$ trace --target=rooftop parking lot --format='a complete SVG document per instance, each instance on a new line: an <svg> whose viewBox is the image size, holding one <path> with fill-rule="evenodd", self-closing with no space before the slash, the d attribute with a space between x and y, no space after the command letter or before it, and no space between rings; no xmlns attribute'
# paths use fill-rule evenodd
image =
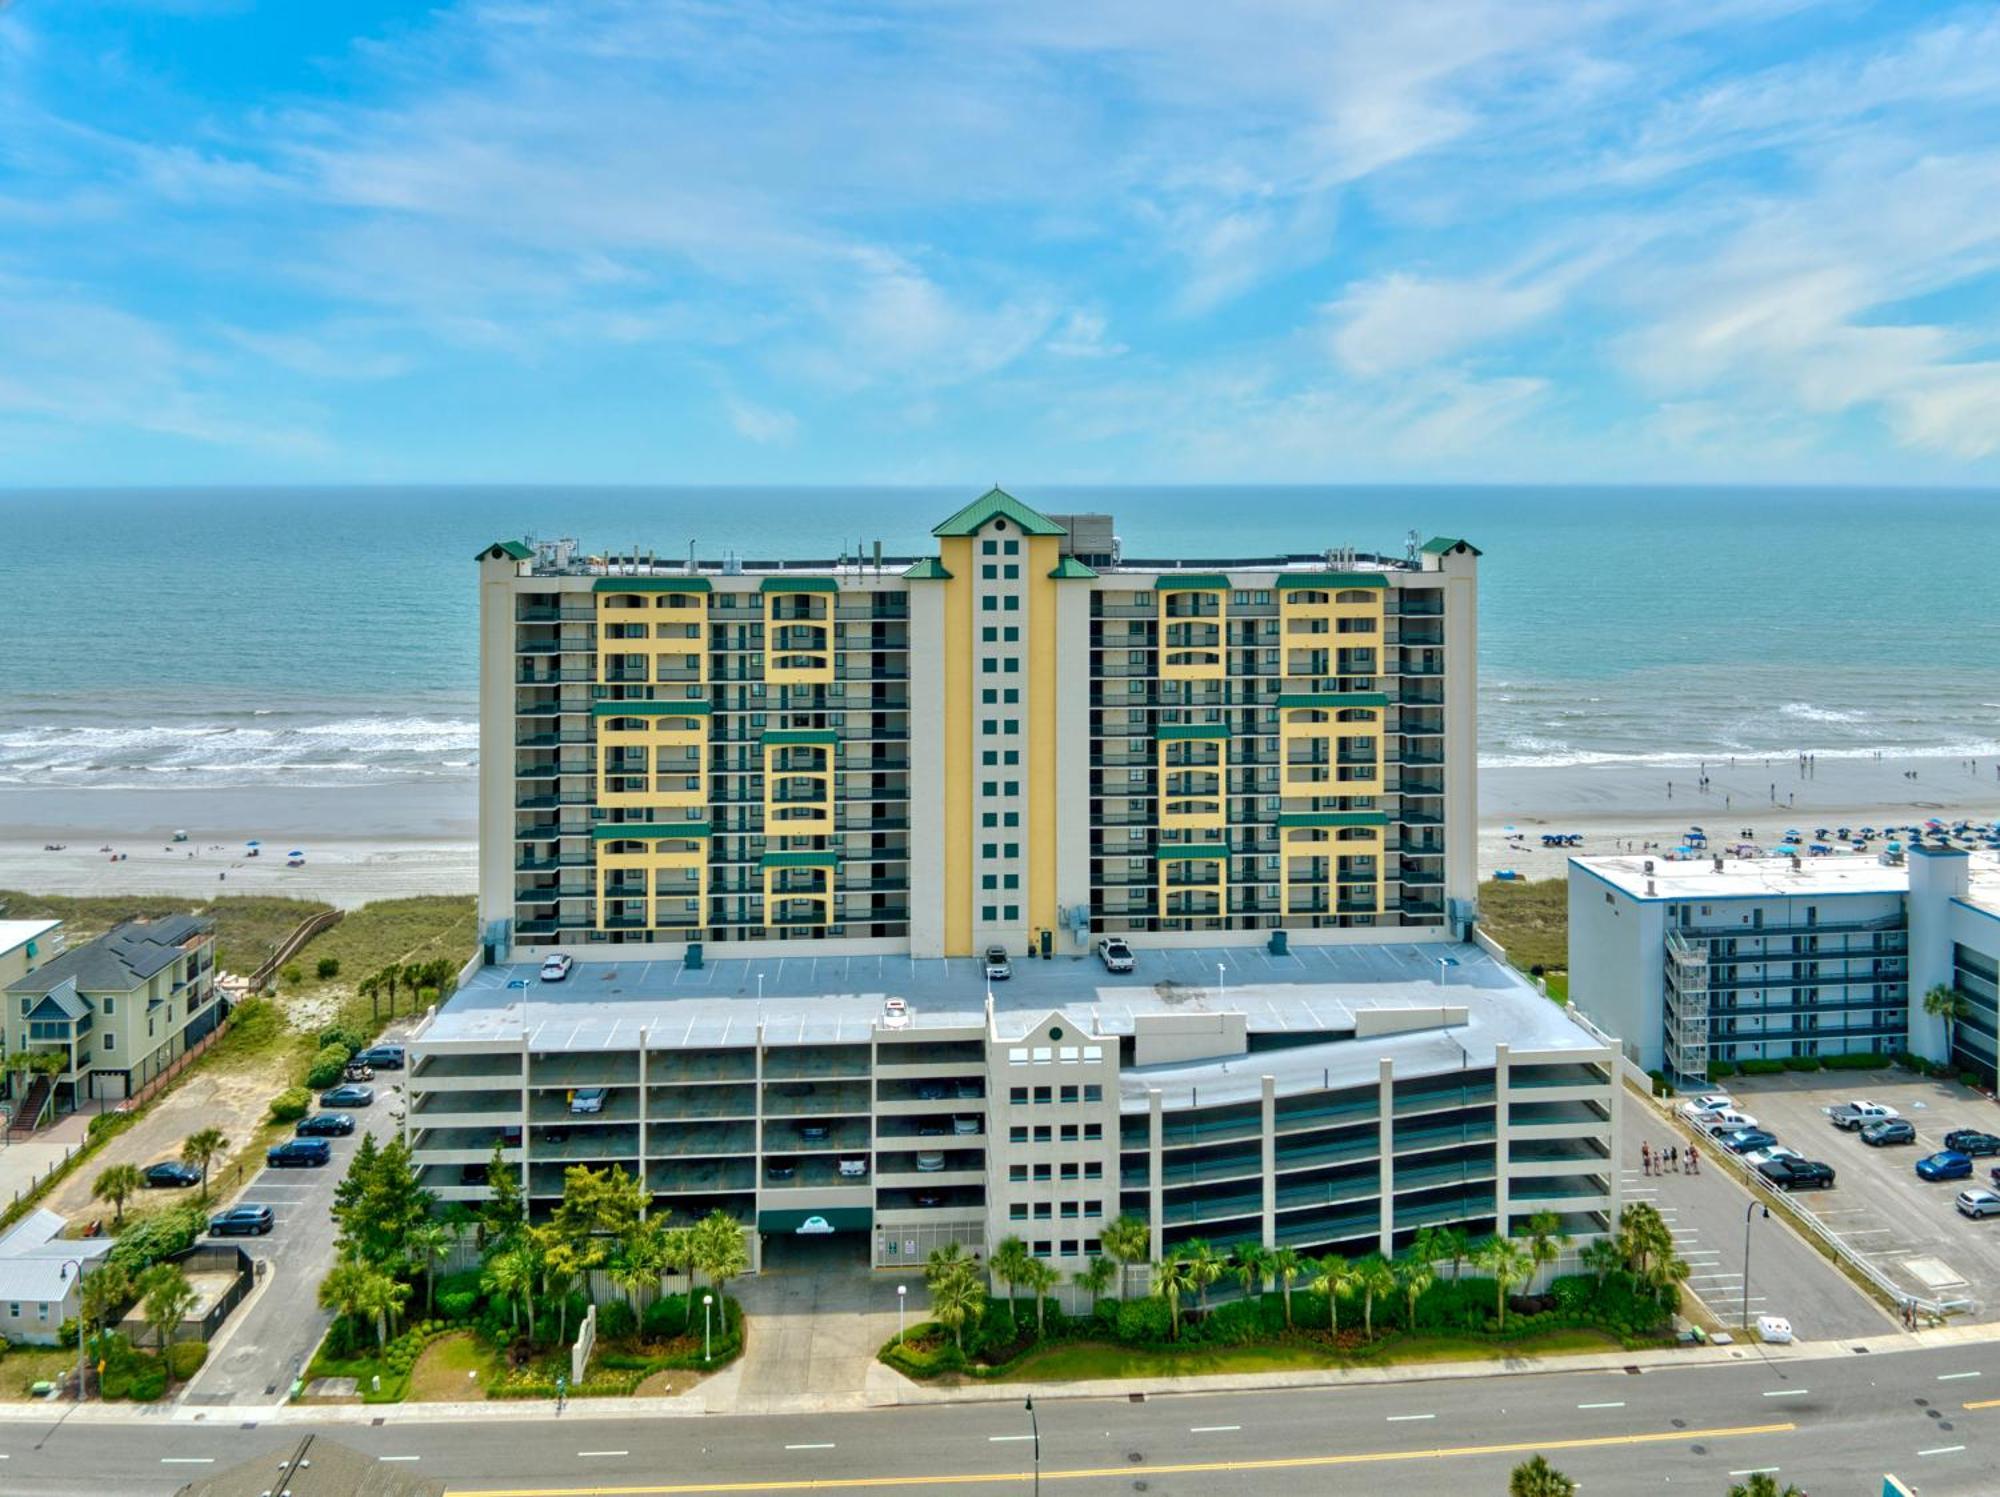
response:
<svg viewBox="0 0 2000 1497"><path fill-rule="evenodd" d="M1854 1251L1913 1297L1933 1301L1973 1300L1972 1319L2000 1317L2000 1217L1975 1220L1960 1215L1954 1204L1958 1192L1973 1185L1992 1185L1997 1158L1975 1158L1973 1178L1929 1183L1915 1174L1916 1161L1944 1148L1944 1134L1963 1127L2000 1134L2000 1105L1955 1083L1923 1079L1899 1068L1883 1072L1815 1073L1733 1078L1723 1088L1784 1145L1832 1166L1838 1176L1833 1189L1798 1191L1794 1199ZM1825 1110L1857 1097L1889 1105L1916 1127L1916 1143L1874 1147L1832 1125Z"/></svg>

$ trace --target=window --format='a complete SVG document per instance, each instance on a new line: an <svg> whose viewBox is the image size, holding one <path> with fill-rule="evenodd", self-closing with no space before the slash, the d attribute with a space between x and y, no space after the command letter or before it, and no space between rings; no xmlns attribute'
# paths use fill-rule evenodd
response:
<svg viewBox="0 0 2000 1497"><path fill-rule="evenodd" d="M1049 1086L1038 1086L1033 1089L1034 1101L1036 1105L1046 1105L1050 1103L1052 1094Z"/></svg>
<svg viewBox="0 0 2000 1497"><path fill-rule="evenodd" d="M102 1011L107 1018L115 1015L116 1011L115 1005L116 1001L114 997L105 997L102 1001Z"/></svg>
<svg viewBox="0 0 2000 1497"><path fill-rule="evenodd" d="M1078 1126L1074 1124L1062 1124L1060 1132L1060 1141L1064 1143L1074 1143L1078 1141Z"/></svg>
<svg viewBox="0 0 2000 1497"><path fill-rule="evenodd" d="M1002 599L1004 606L1003 611L1019 611L1019 596L1015 594L1009 594Z"/></svg>
<svg viewBox="0 0 2000 1497"><path fill-rule="evenodd" d="M982 751L981 761L983 765L990 766L998 765L998 751L992 750Z"/></svg>
<svg viewBox="0 0 2000 1497"><path fill-rule="evenodd" d="M1018 642L1019 636L1019 626L1004 626L1001 632L1003 642Z"/></svg>
<svg viewBox="0 0 2000 1497"><path fill-rule="evenodd" d="M985 890L995 890L997 887L997 876L992 874L986 874L982 876L981 888Z"/></svg>
<svg viewBox="0 0 2000 1497"><path fill-rule="evenodd" d="M1019 688L1005 688L1002 693L1003 702L1012 704L1019 702Z"/></svg>
<svg viewBox="0 0 2000 1497"><path fill-rule="evenodd" d="M1011 539L1003 542L1003 553L1010 556L1019 554L1019 541Z"/></svg>
<svg viewBox="0 0 2000 1497"><path fill-rule="evenodd" d="M1088 1218L1100 1218L1102 1214L1102 1200L1086 1200L1084 1204L1084 1215Z"/></svg>
<svg viewBox="0 0 2000 1497"><path fill-rule="evenodd" d="M996 858L999 854L999 843L985 843L981 845L982 856L988 859Z"/></svg>
<svg viewBox="0 0 2000 1497"><path fill-rule="evenodd" d="M1044 1221L1051 1219L1051 1204L1046 1202L1036 1202L1033 1208L1033 1220Z"/></svg>
<svg viewBox="0 0 2000 1497"><path fill-rule="evenodd" d="M108 1053L116 1050L116 1036L114 1032L107 1031L102 1037L103 1043L103 1049Z"/></svg>
<svg viewBox="0 0 2000 1497"><path fill-rule="evenodd" d="M1003 919L1010 921L1019 919L1019 912L1018 905L1003 905Z"/></svg>
<svg viewBox="0 0 2000 1497"><path fill-rule="evenodd" d="M1051 1125L1036 1125L1033 1130L1033 1142L1039 1144L1046 1144L1051 1142Z"/></svg>
<svg viewBox="0 0 2000 1497"><path fill-rule="evenodd" d="M989 563L981 565L981 576L983 580L997 580L999 570L997 565Z"/></svg>
<svg viewBox="0 0 2000 1497"><path fill-rule="evenodd" d="M1100 1084L1094 1083L1084 1084L1082 1096L1085 1103L1100 1103L1102 1099L1102 1088Z"/></svg>
<svg viewBox="0 0 2000 1497"><path fill-rule="evenodd" d="M1017 890L1019 886L1019 876L1011 873L1002 876L1001 883L1004 890Z"/></svg>
<svg viewBox="0 0 2000 1497"><path fill-rule="evenodd" d="M1009 780L1004 782L1004 794L1011 796L1017 796L1020 792L1020 782L1015 780Z"/></svg>
<svg viewBox="0 0 2000 1497"><path fill-rule="evenodd" d="M989 674L998 673L998 663L996 658L986 658L981 661L981 672Z"/></svg>
<svg viewBox="0 0 2000 1497"><path fill-rule="evenodd" d="M1007 563L1001 567L1003 579L1012 580L1018 580L1020 573L1019 565L1015 563Z"/></svg>
<svg viewBox="0 0 2000 1497"><path fill-rule="evenodd" d="M981 636L983 642L996 642L998 632L996 626L983 626Z"/></svg>
<svg viewBox="0 0 2000 1497"><path fill-rule="evenodd" d="M991 828L998 825L998 814L994 812L983 812L981 825L984 827Z"/></svg>
<svg viewBox="0 0 2000 1497"><path fill-rule="evenodd" d="M1076 1219L1078 1215L1078 1203L1071 1201L1065 1201L1060 1204L1060 1217L1064 1219Z"/></svg>
<svg viewBox="0 0 2000 1497"><path fill-rule="evenodd" d="M1072 1104L1078 1101L1079 1095L1079 1088L1075 1085L1063 1085L1060 1092L1061 1101L1066 1104Z"/></svg>
<svg viewBox="0 0 2000 1497"><path fill-rule="evenodd" d="M1033 1179L1038 1182L1048 1182L1051 1178L1051 1166L1046 1163L1038 1163L1033 1166Z"/></svg>
<svg viewBox="0 0 2000 1497"><path fill-rule="evenodd" d="M986 905L981 907L981 917L983 921L990 923L998 919L996 907L991 905Z"/></svg>
<svg viewBox="0 0 2000 1497"><path fill-rule="evenodd" d="M1020 664L1019 657L1005 657L1003 664L1003 673L1018 673Z"/></svg>
<svg viewBox="0 0 2000 1497"><path fill-rule="evenodd" d="M1015 842L1007 842L1002 844L1003 856L1010 859L1019 857L1019 844Z"/></svg>
<svg viewBox="0 0 2000 1497"><path fill-rule="evenodd" d="M1001 731L1004 736L1016 736L1019 732L1019 719L1003 719Z"/></svg>
<svg viewBox="0 0 2000 1497"><path fill-rule="evenodd" d="M1084 1179L1089 1180L1100 1180L1102 1176L1102 1164L1098 1162L1086 1162L1084 1168Z"/></svg>
<svg viewBox="0 0 2000 1497"><path fill-rule="evenodd" d="M1002 763L1006 766L1017 766L1019 762L1019 750L1009 749L1002 751Z"/></svg>
<svg viewBox="0 0 2000 1497"><path fill-rule="evenodd" d="M1038 1258L1046 1258L1051 1256L1051 1242L1047 1240L1036 1240L1033 1245L1032 1255Z"/></svg>
<svg viewBox="0 0 2000 1497"><path fill-rule="evenodd" d="M1084 1140L1089 1141L1102 1141L1102 1124L1093 1122L1084 1124Z"/></svg>
<svg viewBox="0 0 2000 1497"><path fill-rule="evenodd" d="M998 694L996 690L991 688L982 689L982 703L990 705L998 704Z"/></svg>
<svg viewBox="0 0 2000 1497"><path fill-rule="evenodd" d="M1020 824L1019 812L1007 811L1002 813L1002 825L1006 827L1017 828Z"/></svg>
<svg viewBox="0 0 2000 1497"><path fill-rule="evenodd" d="M1015 1144L1025 1144L1028 1140L1027 1136L1028 1132L1026 1125L1015 1125L1010 1127L1009 1134L1009 1142Z"/></svg>
<svg viewBox="0 0 2000 1497"><path fill-rule="evenodd" d="M981 541L981 554L990 556L998 554L998 541L991 539Z"/></svg>
<svg viewBox="0 0 2000 1497"><path fill-rule="evenodd" d="M1009 1100L1011 1105L1025 1105L1028 1100L1028 1088L1020 1086L1010 1087Z"/></svg>
<svg viewBox="0 0 2000 1497"><path fill-rule="evenodd" d="M1009 1182L1026 1182L1028 1174L1027 1166L1023 1164L1012 1164L1009 1168Z"/></svg>
<svg viewBox="0 0 2000 1497"><path fill-rule="evenodd" d="M1078 1165L1073 1162L1060 1164L1060 1179L1067 1181L1073 1181L1078 1178Z"/></svg>
<svg viewBox="0 0 2000 1497"><path fill-rule="evenodd" d="M1083 1245L1083 1253L1088 1256L1097 1256L1101 1251L1101 1239L1085 1239Z"/></svg>
<svg viewBox="0 0 2000 1497"><path fill-rule="evenodd" d="M1073 1257L1077 1255L1077 1242L1073 1240L1063 1240L1061 1244L1061 1255L1067 1257Z"/></svg>
<svg viewBox="0 0 2000 1497"><path fill-rule="evenodd" d="M997 598L992 595L986 595L981 598L981 605L982 611L995 611L997 606Z"/></svg>
<svg viewBox="0 0 2000 1497"><path fill-rule="evenodd" d="M1027 1219L1027 1207L1025 1203L1011 1203L1009 1209L1009 1219L1015 1221L1023 1221Z"/></svg>

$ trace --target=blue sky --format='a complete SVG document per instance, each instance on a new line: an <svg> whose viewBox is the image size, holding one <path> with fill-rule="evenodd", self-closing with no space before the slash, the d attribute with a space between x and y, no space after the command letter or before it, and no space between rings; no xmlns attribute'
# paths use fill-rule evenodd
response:
<svg viewBox="0 0 2000 1497"><path fill-rule="evenodd" d="M0 484L420 481L966 482L1799 480L1985 484L2000 480L2000 13L1991 7L1726 0L1236 0L991 0L777 5L748 0L463 3L0 0Z"/></svg>

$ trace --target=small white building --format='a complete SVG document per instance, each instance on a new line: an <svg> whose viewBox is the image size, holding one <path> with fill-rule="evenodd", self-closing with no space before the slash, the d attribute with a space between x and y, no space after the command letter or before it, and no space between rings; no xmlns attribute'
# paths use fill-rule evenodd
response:
<svg viewBox="0 0 2000 1497"><path fill-rule="evenodd" d="M1870 855L1756 858L1583 857L1569 860L1570 1000L1642 1066L1685 1084L1706 1079L1710 1062L1904 1051L1945 1059L1944 1025L1923 1011L1922 996L1936 985L1956 987L1968 1004L1952 1036L1952 1063L1993 1083L2000 1051L2000 855L1937 847L1912 847L1903 862Z"/></svg>
<svg viewBox="0 0 2000 1497"><path fill-rule="evenodd" d="M0 1333L10 1343L56 1345L61 1322L80 1313L79 1271L85 1272L112 1247L112 1239L68 1240L60 1236L66 1222L57 1212L36 1208L0 1239Z"/></svg>

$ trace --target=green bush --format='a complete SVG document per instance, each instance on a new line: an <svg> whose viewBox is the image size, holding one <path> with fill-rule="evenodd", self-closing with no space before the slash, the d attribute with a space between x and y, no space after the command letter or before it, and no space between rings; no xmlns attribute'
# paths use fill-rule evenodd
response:
<svg viewBox="0 0 2000 1497"><path fill-rule="evenodd" d="M333 957L322 957L317 961L315 971L318 978L324 980L338 976L340 969L340 963L338 959Z"/></svg>
<svg viewBox="0 0 2000 1497"><path fill-rule="evenodd" d="M334 1024L322 1029L316 1037L316 1045L320 1048L337 1045L344 1046L351 1052L368 1048L373 1041L368 1034L355 1027Z"/></svg>
<svg viewBox="0 0 2000 1497"><path fill-rule="evenodd" d="M1675 1095L1675 1090L1668 1080L1664 1072L1659 1069L1647 1072L1651 1082L1652 1095L1657 1098L1670 1098Z"/></svg>
<svg viewBox="0 0 2000 1497"><path fill-rule="evenodd" d="M901 1343L893 1338L880 1349L879 1356L883 1362L908 1376L923 1379L964 1368L965 1360L959 1351L950 1332L936 1322L924 1322L909 1328Z"/></svg>
<svg viewBox="0 0 2000 1497"><path fill-rule="evenodd" d="M133 1280L155 1263L185 1251L199 1240L207 1224L206 1211L197 1203L189 1202L170 1208L132 1224L118 1238L107 1256L107 1261L119 1264Z"/></svg>
<svg viewBox="0 0 2000 1497"><path fill-rule="evenodd" d="M1985 1084L1984 1080L1979 1073L1971 1071L1960 1072L1958 1078L1961 1085L1972 1090L1982 1090Z"/></svg>
<svg viewBox="0 0 2000 1497"><path fill-rule="evenodd" d="M667 1339L684 1333L688 1325L688 1307L686 1296L669 1294L660 1297L647 1306L641 1317L640 1325L646 1339Z"/></svg>
<svg viewBox="0 0 2000 1497"><path fill-rule="evenodd" d="M1172 1333L1172 1315L1163 1299L1148 1297L1121 1302L1117 1311L1116 1332L1121 1341L1134 1344L1150 1344L1168 1341Z"/></svg>
<svg viewBox="0 0 2000 1497"><path fill-rule="evenodd" d="M442 1291L437 1294L437 1305L445 1319L456 1324L461 1324L473 1319L480 1297L476 1291Z"/></svg>
<svg viewBox="0 0 2000 1497"><path fill-rule="evenodd" d="M295 1086L286 1089L275 1096L269 1105L269 1116L273 1122L282 1123L296 1122L306 1116L312 1105L311 1093L304 1087Z"/></svg>
<svg viewBox="0 0 2000 1497"><path fill-rule="evenodd" d="M167 1349L167 1366L174 1381L184 1382L191 1378L204 1364L208 1351L208 1343L200 1341L172 1343Z"/></svg>
<svg viewBox="0 0 2000 1497"><path fill-rule="evenodd" d="M1803 1055L1784 1058L1783 1065L1785 1070L1793 1072L1817 1072L1821 1067L1821 1057L1814 1055Z"/></svg>
<svg viewBox="0 0 2000 1497"><path fill-rule="evenodd" d="M1875 1070L1888 1068L1893 1062L1893 1056L1861 1051L1857 1053L1829 1055L1820 1058L1823 1069L1830 1070Z"/></svg>
<svg viewBox="0 0 2000 1497"><path fill-rule="evenodd" d="M1743 1075L1751 1076L1779 1074L1787 1068L1785 1061L1780 1059L1763 1059L1753 1058L1741 1061L1738 1068Z"/></svg>
<svg viewBox="0 0 2000 1497"><path fill-rule="evenodd" d="M638 1315L629 1302L622 1300L615 1300L599 1306L597 1324L599 1335L605 1339L617 1341L630 1339L638 1329Z"/></svg>
<svg viewBox="0 0 2000 1497"><path fill-rule="evenodd" d="M64 1319L58 1328L57 1343L60 1348L75 1349L81 1332L76 1317L72 1316Z"/></svg>
<svg viewBox="0 0 2000 1497"><path fill-rule="evenodd" d="M289 963L282 968L280 975L284 983L288 986L296 986L303 981L303 971L296 963Z"/></svg>
<svg viewBox="0 0 2000 1497"><path fill-rule="evenodd" d="M1719 1081L1735 1075L1738 1071L1737 1063L1732 1061L1716 1059L1710 1061L1707 1070L1708 1078L1712 1081Z"/></svg>
<svg viewBox="0 0 2000 1497"><path fill-rule="evenodd" d="M346 1046L335 1044L322 1047L316 1055L308 1068L305 1079L306 1086L314 1091L339 1084L352 1053Z"/></svg>

